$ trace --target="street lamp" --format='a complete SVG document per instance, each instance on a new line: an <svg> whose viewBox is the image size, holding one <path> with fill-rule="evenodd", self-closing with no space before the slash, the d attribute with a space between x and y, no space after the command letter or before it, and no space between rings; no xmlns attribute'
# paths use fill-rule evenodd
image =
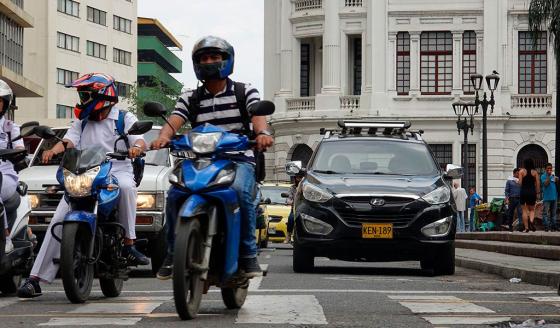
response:
<svg viewBox="0 0 560 328"><path fill-rule="evenodd" d="M452 104L454 112L457 117L456 124L459 136L462 130L464 136L463 149L463 161L462 165L464 174L463 173L462 185L468 190L468 133L470 129L472 136L474 128L474 116L476 107L474 102L457 101Z"/></svg>
<svg viewBox="0 0 560 328"><path fill-rule="evenodd" d="M479 92L482 88L482 84L483 76L479 74L475 74L470 76L472 86L475 90L475 99L474 103L475 107L475 113L478 113L479 106L482 106L483 122L482 133L483 131L482 141L483 155L482 153L483 169L483 202L487 203L488 189L488 176L487 153L487 114L488 106L491 106L491 113L493 113L495 103L494 96L494 92L497 88L498 83L500 79L497 73L494 70L494 73L485 77L487 86L490 91L490 100L487 99L487 94L484 90L483 98L481 101L479 97Z"/></svg>

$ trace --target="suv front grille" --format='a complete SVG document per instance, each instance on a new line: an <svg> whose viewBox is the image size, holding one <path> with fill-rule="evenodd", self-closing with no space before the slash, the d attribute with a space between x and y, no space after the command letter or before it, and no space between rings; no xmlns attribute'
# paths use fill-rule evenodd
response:
<svg viewBox="0 0 560 328"><path fill-rule="evenodd" d="M391 223L396 227L403 227L407 225L414 219L416 211L406 206L416 201L414 198L387 196L350 196L339 198L341 202L336 202L335 208L344 221L351 225L360 225L363 223ZM384 203L382 206L373 206L370 202L374 199L383 199Z"/></svg>
<svg viewBox="0 0 560 328"><path fill-rule="evenodd" d="M63 192L59 192L54 194L45 193L41 193L35 194L38 196L39 200L39 206L34 210L47 211L51 211L49 210L55 211L59 203L63 196Z"/></svg>

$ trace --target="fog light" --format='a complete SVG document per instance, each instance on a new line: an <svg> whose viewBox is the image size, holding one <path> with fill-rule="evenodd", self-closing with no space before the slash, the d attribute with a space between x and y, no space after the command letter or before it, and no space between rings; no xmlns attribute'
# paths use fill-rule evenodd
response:
<svg viewBox="0 0 560 328"><path fill-rule="evenodd" d="M323 235L327 235L333 231L333 227L329 224L324 222L309 215L302 213L301 216L304 229L309 233Z"/></svg>
<svg viewBox="0 0 560 328"><path fill-rule="evenodd" d="M424 226L421 230L424 235L428 237L443 237L449 234L452 224L453 216L448 217L444 218Z"/></svg>

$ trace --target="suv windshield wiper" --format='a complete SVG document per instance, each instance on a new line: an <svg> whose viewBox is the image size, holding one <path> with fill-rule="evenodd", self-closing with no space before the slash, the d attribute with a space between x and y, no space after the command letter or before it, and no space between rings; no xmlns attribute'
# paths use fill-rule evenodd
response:
<svg viewBox="0 0 560 328"><path fill-rule="evenodd" d="M398 174L375 171L376 172L355 172L351 174L371 175L398 175Z"/></svg>
<svg viewBox="0 0 560 328"><path fill-rule="evenodd" d="M317 173L332 174L343 174L343 172L338 172L330 170L314 170L312 171Z"/></svg>

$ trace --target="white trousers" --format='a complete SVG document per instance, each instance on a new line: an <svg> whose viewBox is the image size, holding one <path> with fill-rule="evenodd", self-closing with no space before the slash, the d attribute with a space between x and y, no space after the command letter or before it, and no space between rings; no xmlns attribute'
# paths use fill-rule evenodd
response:
<svg viewBox="0 0 560 328"><path fill-rule="evenodd" d="M54 279L58 270L59 265L54 263L52 259L60 257L60 243L52 237L52 226L58 222L62 222L65 216L71 209L68 204L63 197L55 212L47 230L42 244L30 274L46 282L51 283ZM126 171L115 171L111 173L118 179L120 191L119 208L119 220L125 229L127 238L132 239L136 239L135 231L137 190L132 172ZM54 230L58 237L62 237L62 226L58 225Z"/></svg>

